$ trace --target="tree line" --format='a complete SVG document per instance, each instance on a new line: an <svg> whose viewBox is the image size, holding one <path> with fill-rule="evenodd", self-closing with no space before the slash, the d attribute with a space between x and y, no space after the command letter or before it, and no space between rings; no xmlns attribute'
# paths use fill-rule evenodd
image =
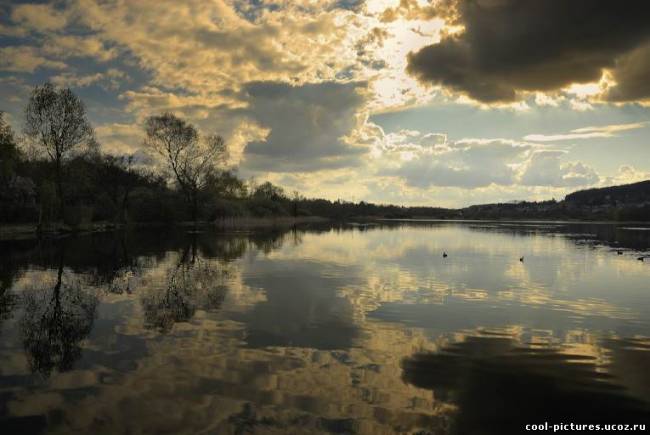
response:
<svg viewBox="0 0 650 435"><path fill-rule="evenodd" d="M404 215L406 208L400 207L306 198L296 191L289 194L281 187L268 182L260 183L240 179L234 170L227 167L228 147L223 138L217 134L202 135L195 125L172 113L165 113L149 116L143 124L143 148L159 158L160 165L144 165L141 154L119 155L102 152L83 102L72 90L47 83L33 88L25 109L22 134L14 132L0 111L0 223L35 223L39 229L68 227L75 228L97 221L119 223L167 223L212 221L228 217L316 216L342 218L354 215L382 215L398 217Z"/></svg>

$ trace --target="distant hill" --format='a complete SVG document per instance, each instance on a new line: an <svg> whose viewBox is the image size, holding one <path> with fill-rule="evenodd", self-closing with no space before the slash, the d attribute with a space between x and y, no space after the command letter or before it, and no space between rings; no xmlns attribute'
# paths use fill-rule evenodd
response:
<svg viewBox="0 0 650 435"><path fill-rule="evenodd" d="M583 205L613 205L628 204L641 205L645 203L650 203L650 180L630 184L601 188L596 188L578 191L570 194L566 196L565 201L571 203Z"/></svg>
<svg viewBox="0 0 650 435"><path fill-rule="evenodd" d="M567 195L563 201L551 201L531 202L527 201L492 204L476 205L457 210L459 217L470 219L550 219L557 220L568 219L622 221L650 221L650 180L641 182L610 187L581 190Z"/></svg>
<svg viewBox="0 0 650 435"><path fill-rule="evenodd" d="M366 218L419 219L423 218L448 219L543 220L592 220L615 221L650 221L650 180L632 184L576 191L566 196L564 200L528 201L511 201L502 203L480 204L458 209L450 209L424 206L412 207L389 205L381 205L363 202L356 203L341 201L334 202L321 199L305 199L298 205L299 209L309 214L337 219Z"/></svg>

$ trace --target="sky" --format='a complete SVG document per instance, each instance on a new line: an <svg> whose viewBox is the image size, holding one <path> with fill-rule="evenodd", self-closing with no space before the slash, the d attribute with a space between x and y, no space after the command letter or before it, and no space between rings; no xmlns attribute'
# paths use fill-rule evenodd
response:
<svg viewBox="0 0 650 435"><path fill-rule="evenodd" d="M83 99L103 152L116 154L143 153L144 119L169 110L197 125L203 134L222 134L230 150L229 164L242 178L272 182L311 197L382 203L455 207L480 203L561 198L571 191L650 179L650 2L642 0L285 0L75 0L42 2L0 0L0 109L18 133L22 128L23 110L32 88L47 81L70 88Z"/></svg>

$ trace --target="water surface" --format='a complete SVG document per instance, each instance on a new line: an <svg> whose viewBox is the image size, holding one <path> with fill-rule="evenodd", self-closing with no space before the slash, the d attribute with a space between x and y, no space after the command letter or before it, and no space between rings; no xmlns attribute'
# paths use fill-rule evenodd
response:
<svg viewBox="0 0 650 435"><path fill-rule="evenodd" d="M189 234L172 230L118 232L55 240L4 242L0 245L0 425L11 432L35 433L520 433L525 423L624 423L647 422L650 398L650 261L638 261L650 245L650 233L645 226L559 223L414 222L363 226L323 226L261 232Z"/></svg>

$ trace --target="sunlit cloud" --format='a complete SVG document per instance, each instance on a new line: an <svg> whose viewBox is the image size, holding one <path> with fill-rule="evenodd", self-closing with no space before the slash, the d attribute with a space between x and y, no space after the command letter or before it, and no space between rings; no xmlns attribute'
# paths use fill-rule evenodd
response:
<svg viewBox="0 0 650 435"><path fill-rule="evenodd" d="M45 4L21 4L12 9L11 16L12 21L28 29L39 32L58 30L63 29L67 23L67 19L66 14L51 5Z"/></svg>
<svg viewBox="0 0 650 435"><path fill-rule="evenodd" d="M137 152L141 146L141 126L145 117L168 110L186 118L205 132L222 134L230 148L230 165L239 167L241 176L272 180L310 195L384 202L461 204L468 200L535 198L619 176L597 164L602 155L575 158L569 153L553 154L552 184L543 185L540 177L530 175L542 157L533 165L532 143L621 138L645 126L641 111L628 120L603 126L598 114L614 105L645 104L645 31L637 25L636 14L625 12L631 27L603 33L599 46L577 47L561 28L553 45L571 53L583 51L591 56L543 56L522 68L506 67L519 61L518 51L505 60L491 52L491 39L501 36L506 47L512 46L512 33L484 33L481 24L488 14L507 24L512 17L511 2L478 2L486 14L478 14L465 3L454 0L353 0L248 2L243 0L185 1L75 0L1 6L6 15L0 19L0 75L2 106L19 131L22 107L32 85L48 80L80 92L87 103L104 150L111 152ZM489 114L499 110L510 115L499 134L476 135L471 124L460 137L443 127L386 128L372 116L433 107L448 105ZM544 126L542 113L551 109L585 114L585 120L551 132ZM568 7L554 0L541 13L549 18ZM512 123L534 121L528 133L511 134ZM526 14L527 29L534 35L540 21ZM467 137L493 142L490 146L460 142ZM276 89L277 95L250 93L250 89ZM512 154L494 151L496 138L505 138L500 145ZM505 143L522 137L523 149ZM607 38L621 39L619 46L607 45ZM567 65L566 59L577 59L578 67ZM484 63L491 59L495 62L492 70ZM588 22L579 29L589 31Z"/></svg>
<svg viewBox="0 0 650 435"><path fill-rule="evenodd" d="M37 49L29 46L15 47L8 46L0 48L0 70L11 72L18 72L31 73L40 68L46 68L56 70L66 69L67 65L63 62L56 60L49 59L41 55Z"/></svg>
<svg viewBox="0 0 650 435"><path fill-rule="evenodd" d="M648 125L645 123L631 123L627 124L622 124L599 126L593 126L580 128L572 130L570 133L564 134L545 135L541 134L531 134L524 137L524 140L540 142L547 142L571 140L582 139L606 138L615 136L617 133L630 130L644 128Z"/></svg>

